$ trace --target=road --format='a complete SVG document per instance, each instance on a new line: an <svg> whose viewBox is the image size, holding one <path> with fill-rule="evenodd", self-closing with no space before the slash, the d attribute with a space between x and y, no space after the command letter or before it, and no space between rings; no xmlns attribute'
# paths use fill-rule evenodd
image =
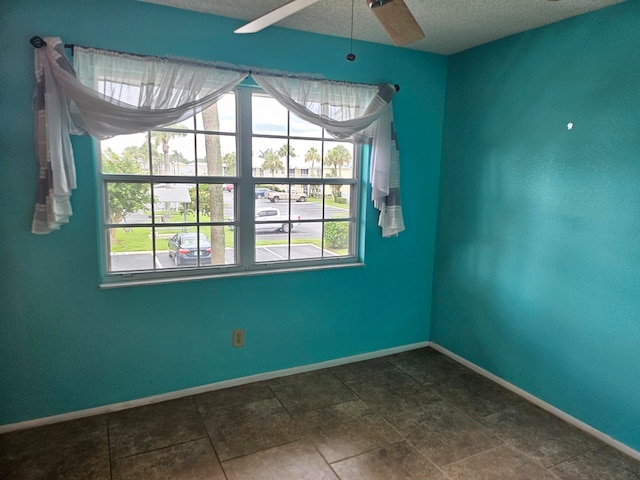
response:
<svg viewBox="0 0 640 480"><path fill-rule="evenodd" d="M291 202L291 218L293 222L292 238L313 238L320 239L322 234L322 226L320 222L322 218L322 205L312 202ZM256 209L260 208L271 207L277 208L282 216L286 216L288 212L289 206L287 202L279 203L272 203L268 200L264 199L256 199L255 204ZM257 231L257 240L286 240L289 235L273 230L261 229ZM325 218L346 217L349 215L348 210L329 206L325 206L326 213ZM297 224L298 217L302 220L318 220L318 222L308 223L304 222Z"/></svg>
<svg viewBox="0 0 640 480"><path fill-rule="evenodd" d="M169 257L167 251L159 251L154 258L151 252L127 253L113 254L111 257L111 266L110 271L114 272L118 272L138 270L149 270L154 268L154 264L156 269L175 268L173 259ZM289 252L287 245L272 245L268 246L260 246L256 247L256 262L262 262L287 260ZM321 255L321 249L315 245L307 244L300 245L291 245L291 259L300 259L319 258ZM225 260L226 264L234 264L233 249L227 248L225 252ZM333 252L325 251L325 256L333 256Z"/></svg>
<svg viewBox="0 0 640 480"><path fill-rule="evenodd" d="M292 240L309 239L321 239L322 231L322 205L312 202L291 202L291 216L293 227L290 233ZM175 268L173 259L169 257L167 250L160 248L155 256L150 252L143 252L121 253L111 255L111 271L146 270L156 268ZM256 250L256 262L286 260L289 254L287 242L290 235L279 230L279 225L274 225L273 229L263 228L256 230L256 239L257 243L266 242L271 243L276 241L283 242L283 245L257 245ZM317 258L321 256L321 249L311 244L291 245L291 259ZM289 207L289 202L273 203L266 199L255 199L255 209L270 207L277 208L282 216L286 217ZM225 208L224 213L225 218L233 218L233 193L225 192L224 197ZM348 210L334 207L326 206L326 218L337 216L343 217L348 216ZM127 223L149 223L149 217L139 214L132 214L127 219ZM226 248L225 255L227 264L234 264L233 248ZM318 222L298 222L298 218L302 220L318 220ZM325 250L325 256L334 254Z"/></svg>

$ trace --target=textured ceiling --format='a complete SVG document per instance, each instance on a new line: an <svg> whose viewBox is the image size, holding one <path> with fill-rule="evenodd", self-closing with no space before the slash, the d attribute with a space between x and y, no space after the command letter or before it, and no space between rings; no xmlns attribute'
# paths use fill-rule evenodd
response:
<svg viewBox="0 0 640 480"><path fill-rule="evenodd" d="M624 1L619 0L404 0L425 33L425 39L403 47L435 53L451 54L507 36ZM280 27L349 38L351 25L351 0L322 0L276 24ZM248 21L252 20L288 2L288 0L140 0L148 2L202 12ZM381 26L367 7L365 0L355 0L354 39L384 44L392 44Z"/></svg>

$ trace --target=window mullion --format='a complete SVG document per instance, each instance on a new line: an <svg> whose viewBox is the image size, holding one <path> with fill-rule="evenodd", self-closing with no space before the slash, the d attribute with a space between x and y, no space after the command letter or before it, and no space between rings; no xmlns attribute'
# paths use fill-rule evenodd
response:
<svg viewBox="0 0 640 480"><path fill-rule="evenodd" d="M239 163L239 186L237 194L237 217L241 222L238 232L239 253L240 263L245 269L249 269L255 262L255 229L253 224L254 210L254 195L255 187L252 175L252 106L251 89L238 89L237 122L238 153Z"/></svg>

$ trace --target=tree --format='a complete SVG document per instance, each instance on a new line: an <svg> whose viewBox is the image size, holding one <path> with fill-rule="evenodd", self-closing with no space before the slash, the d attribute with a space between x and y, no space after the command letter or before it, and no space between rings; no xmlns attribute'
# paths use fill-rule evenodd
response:
<svg viewBox="0 0 640 480"><path fill-rule="evenodd" d="M324 162L325 166L331 167L331 172L326 176L331 177L341 177L341 168L349 164L351 160L351 153L342 145L338 145L327 152ZM341 185L331 185L332 193L335 201L341 197Z"/></svg>
<svg viewBox="0 0 640 480"><path fill-rule="evenodd" d="M211 209L210 208L210 186L207 184L199 184L198 191L198 198L196 198L196 187L194 186L189 189L189 192L191 201L190 205L194 206L199 205L201 215L210 216Z"/></svg>
<svg viewBox="0 0 640 480"><path fill-rule="evenodd" d="M279 157L284 159L288 157L294 158L296 156L293 146L292 148L289 144L285 144L280 147L280 148L277 153Z"/></svg>
<svg viewBox="0 0 640 480"><path fill-rule="evenodd" d="M108 202L108 211L109 223L117 224L123 222L128 215L136 212L144 208L150 201L150 194L148 185L138 183L110 182L107 184ZM135 156L127 155L118 155L109 148L102 155L102 165L104 173L117 174L125 173L128 174L139 174L143 173L138 161ZM115 229L110 229L110 237L111 241L115 241Z"/></svg>
<svg viewBox="0 0 640 480"><path fill-rule="evenodd" d="M305 155L304 159L305 163L311 163L311 170L313 173L313 170L315 162L316 162L320 163L321 159L321 157L319 153L316 148L312 147L305 153Z"/></svg>
<svg viewBox="0 0 640 480"><path fill-rule="evenodd" d="M337 168L337 175L333 175L341 178L341 167L349 165L352 157L350 152L342 145L338 145L332 149L328 151L324 161L325 166L331 167L335 171Z"/></svg>
<svg viewBox="0 0 640 480"><path fill-rule="evenodd" d="M285 160L287 167L285 167L291 169L290 165L289 158L293 158L296 157L294 150L293 146L292 148L288 143L281 146L278 151L277 154L279 157Z"/></svg>
<svg viewBox="0 0 640 480"><path fill-rule="evenodd" d="M313 172L315 162L321 163L321 156L315 147L311 147L305 154L304 159L305 163L311 163L311 176L315 176ZM313 197L319 197L319 186L315 185L311 185L310 194Z"/></svg>
<svg viewBox="0 0 640 480"><path fill-rule="evenodd" d="M151 132L152 143L156 152L152 152L152 158L157 156L159 152L162 157L162 168L159 173L167 175L171 173L170 168L170 164L171 164L169 152L170 149L169 144L172 139L186 136L186 133L176 132ZM154 158L154 171L157 171L156 158ZM161 147L161 152L156 151Z"/></svg>
<svg viewBox="0 0 640 480"><path fill-rule="evenodd" d="M222 163L226 170L224 174L232 176L236 174L236 152L232 152L224 155L222 159Z"/></svg>
<svg viewBox="0 0 640 480"><path fill-rule="evenodd" d="M135 163L139 168L141 172L149 172L148 146L145 142L143 145L137 146L129 146L125 147L121 154L122 158Z"/></svg>
<svg viewBox="0 0 640 480"><path fill-rule="evenodd" d="M180 174L180 164L187 165L194 162L189 160L180 152L173 149L169 157L169 160L172 167L172 174Z"/></svg>
<svg viewBox="0 0 640 480"><path fill-rule="evenodd" d="M221 176L223 172L220 139L219 135L205 135L205 150L208 174L214 176ZM222 222L224 219L224 206L222 184L208 184L209 196L209 205L210 221L215 222ZM212 265L225 263L225 235L223 226L210 226L211 258ZM202 112L203 126L205 130L212 131L220 131L218 105L214 104ZM204 197L201 196L200 202L202 203Z"/></svg>
<svg viewBox="0 0 640 480"><path fill-rule="evenodd" d="M280 157L278 153L274 152L272 148L269 148L265 150L260 152L259 158L264 160L261 166L262 170L268 170L271 172L271 176L274 177L277 170L283 170L284 166Z"/></svg>

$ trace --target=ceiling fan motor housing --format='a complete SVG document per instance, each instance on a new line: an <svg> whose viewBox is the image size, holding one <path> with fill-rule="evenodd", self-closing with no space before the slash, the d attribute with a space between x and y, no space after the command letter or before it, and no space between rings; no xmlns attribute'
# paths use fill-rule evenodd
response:
<svg viewBox="0 0 640 480"><path fill-rule="evenodd" d="M367 0L368 4L370 8L376 8L384 5L389 3L393 1L394 0Z"/></svg>

